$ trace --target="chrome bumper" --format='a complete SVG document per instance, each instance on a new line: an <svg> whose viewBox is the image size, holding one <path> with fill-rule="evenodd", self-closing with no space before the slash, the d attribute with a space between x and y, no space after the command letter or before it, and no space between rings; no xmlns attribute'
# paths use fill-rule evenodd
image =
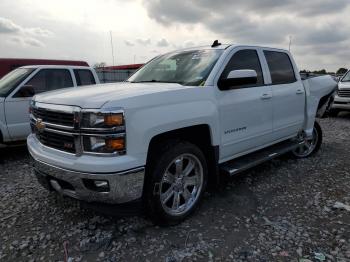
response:
<svg viewBox="0 0 350 262"><path fill-rule="evenodd" d="M73 171L50 165L35 159L33 161L34 171L41 185L45 179L48 185L59 193L76 199L91 202L100 202L112 204L119 204L129 202L141 198L142 196L144 180L144 167L137 168L121 172L104 174L88 173L84 173ZM100 192L91 188L90 184L94 182L95 180L108 181L109 189L103 192Z"/></svg>
<svg viewBox="0 0 350 262"><path fill-rule="evenodd" d="M340 109L349 110L350 108L350 97L339 97L337 94L334 99L334 101L332 105L332 108L336 109Z"/></svg>

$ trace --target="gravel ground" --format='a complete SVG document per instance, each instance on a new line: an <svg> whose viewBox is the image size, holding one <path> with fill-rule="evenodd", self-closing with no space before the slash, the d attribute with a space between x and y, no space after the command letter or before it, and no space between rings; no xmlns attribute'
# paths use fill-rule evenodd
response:
<svg viewBox="0 0 350 262"><path fill-rule="evenodd" d="M350 180L350 114L343 113L337 118L322 119L321 124L324 131L324 142L319 153L315 156L305 160L292 160L285 156L259 166L230 180L225 189L219 192L207 193L199 210L190 218L178 226L163 228L155 226L147 219L140 217L117 218L103 215L90 210L82 209L76 201L62 198L41 188L30 171L28 154L25 148L0 149L0 261L64 261L65 256L71 261L242 261L350 261Z"/></svg>

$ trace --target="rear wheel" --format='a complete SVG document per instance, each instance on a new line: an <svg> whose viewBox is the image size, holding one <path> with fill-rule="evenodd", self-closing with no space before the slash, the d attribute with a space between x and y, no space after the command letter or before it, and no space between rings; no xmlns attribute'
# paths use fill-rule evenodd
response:
<svg viewBox="0 0 350 262"><path fill-rule="evenodd" d="M294 150L292 152L293 155L298 158L305 158L310 156L314 154L319 150L322 143L322 130L318 122L315 122L312 135L311 137L304 137L302 141L303 143L298 147Z"/></svg>
<svg viewBox="0 0 350 262"><path fill-rule="evenodd" d="M162 225L171 225L179 223L188 216L195 210L199 203L205 190L207 182L207 165L204 155L198 147L188 142L174 142L166 145L164 149L158 155L159 157L154 167L151 180L148 182L146 190L146 199L151 216L156 223Z"/></svg>

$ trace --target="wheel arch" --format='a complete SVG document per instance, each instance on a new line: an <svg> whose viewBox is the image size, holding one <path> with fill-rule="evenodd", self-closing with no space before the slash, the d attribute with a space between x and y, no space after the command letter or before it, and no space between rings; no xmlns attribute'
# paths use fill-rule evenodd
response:
<svg viewBox="0 0 350 262"><path fill-rule="evenodd" d="M186 141L191 143L197 146L205 155L208 167L208 172L209 176L208 187L216 186L219 181L218 170L219 146L213 145L212 133L209 125L205 124L201 124L199 125L191 126L169 131L159 134L155 135L150 141L148 148L146 163L146 176L145 183L146 183L149 172L152 172L153 167L156 160L156 153L158 148L166 143L171 140Z"/></svg>

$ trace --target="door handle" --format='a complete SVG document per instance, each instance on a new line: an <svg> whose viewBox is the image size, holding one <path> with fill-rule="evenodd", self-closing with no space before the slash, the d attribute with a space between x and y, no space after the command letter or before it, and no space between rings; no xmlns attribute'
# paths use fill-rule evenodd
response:
<svg viewBox="0 0 350 262"><path fill-rule="evenodd" d="M266 93L262 95L261 98L263 100L269 99L273 97L271 96L273 95Z"/></svg>
<svg viewBox="0 0 350 262"><path fill-rule="evenodd" d="M304 94L304 90L300 89L299 88L296 92L296 94Z"/></svg>

